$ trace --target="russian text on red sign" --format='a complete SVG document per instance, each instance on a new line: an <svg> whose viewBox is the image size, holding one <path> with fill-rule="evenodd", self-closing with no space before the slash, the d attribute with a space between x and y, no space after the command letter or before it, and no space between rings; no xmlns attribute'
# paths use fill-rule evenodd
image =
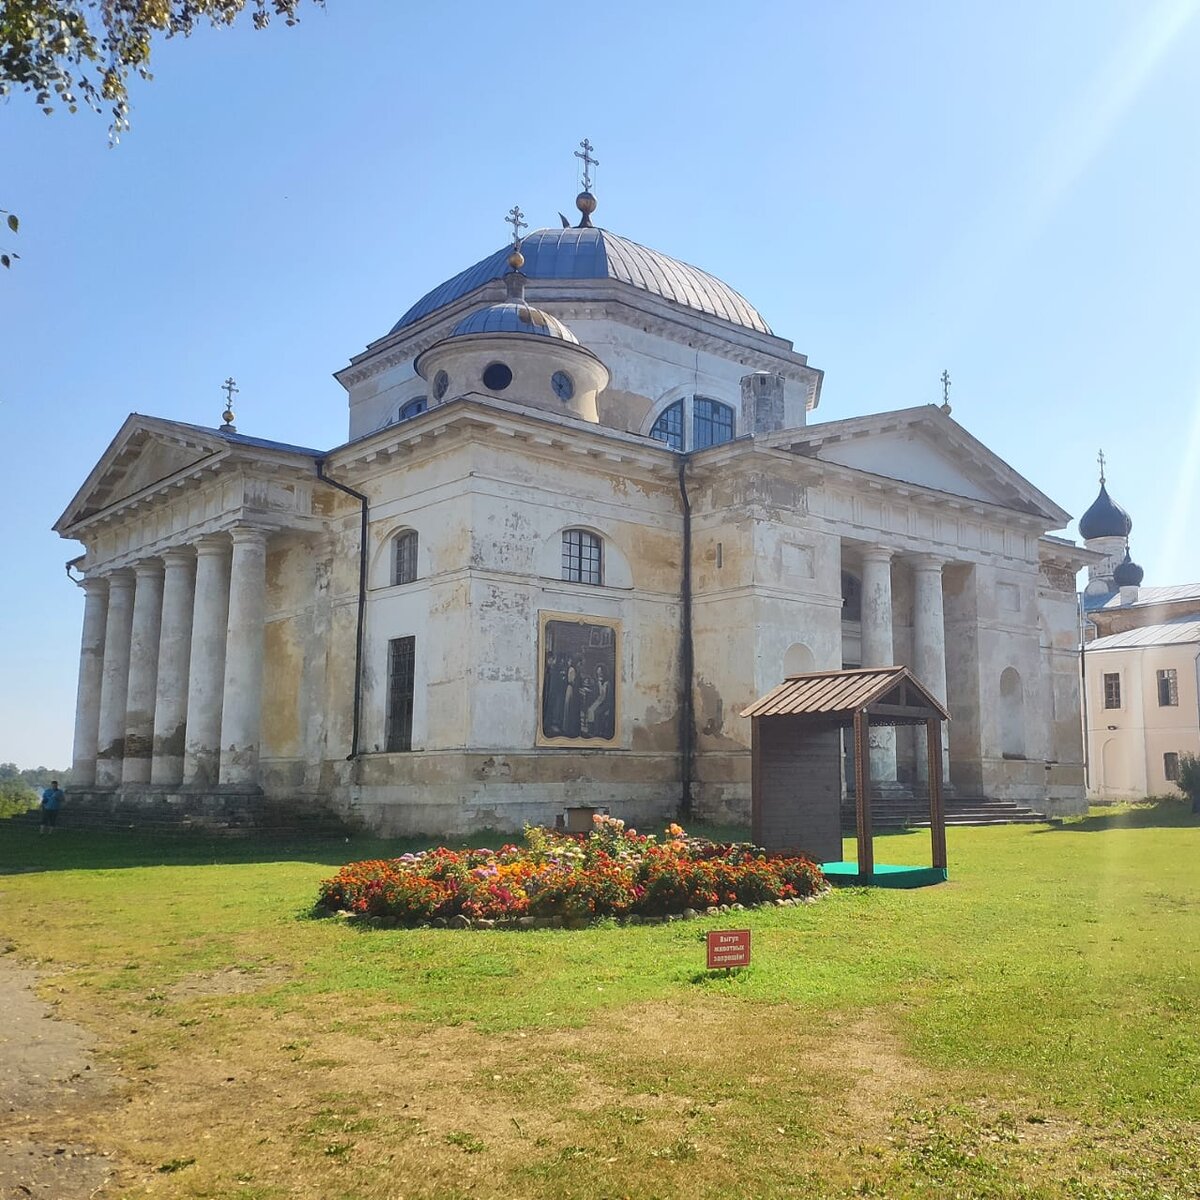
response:
<svg viewBox="0 0 1200 1200"><path fill-rule="evenodd" d="M707 935L707 968L714 969L750 965L750 930L726 930L724 931L710 931Z"/></svg>

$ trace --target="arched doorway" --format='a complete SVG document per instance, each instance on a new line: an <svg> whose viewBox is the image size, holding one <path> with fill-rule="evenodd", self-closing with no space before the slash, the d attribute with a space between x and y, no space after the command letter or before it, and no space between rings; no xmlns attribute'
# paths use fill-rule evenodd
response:
<svg viewBox="0 0 1200 1200"><path fill-rule="evenodd" d="M815 671L815 659L812 651L805 643L793 643L785 653L783 661L783 673L785 677Z"/></svg>
<svg viewBox="0 0 1200 1200"><path fill-rule="evenodd" d="M1002 672L1000 679L1000 740L1002 757L1012 759L1024 759L1026 755L1023 691L1021 676L1015 668L1009 667Z"/></svg>

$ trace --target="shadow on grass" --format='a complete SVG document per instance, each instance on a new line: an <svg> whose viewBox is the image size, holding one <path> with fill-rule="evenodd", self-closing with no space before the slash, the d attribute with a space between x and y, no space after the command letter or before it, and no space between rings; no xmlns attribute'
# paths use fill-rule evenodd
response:
<svg viewBox="0 0 1200 1200"><path fill-rule="evenodd" d="M1061 822L1034 830L1038 834L1069 832L1100 832L1117 829L1142 828L1200 828L1200 816L1191 812L1190 801L1182 797L1156 796L1139 803L1115 805L1109 810L1092 810L1088 816L1079 818L1064 818Z"/></svg>
<svg viewBox="0 0 1200 1200"><path fill-rule="evenodd" d="M52 835L39 835L37 823L18 819L0 821L0 874L77 870L105 870L157 866L227 865L240 863L305 862L334 867L358 860L393 857L445 843L457 848L497 845L514 837L484 832L465 839L444 840L432 837L388 839L363 834L349 837L264 835L237 837L218 837L197 833L74 829L64 819Z"/></svg>
<svg viewBox="0 0 1200 1200"><path fill-rule="evenodd" d="M520 840L520 834L484 830L466 837L444 839L432 836L389 839L365 834L344 837L265 834L231 837L217 837L194 832L164 832L133 829L116 831L72 828L66 811L53 834L40 835L37 812L0 820L0 874L78 870L106 870L158 866L230 865L243 863L302 862L334 867L357 861L390 858L443 845L456 849L494 847ZM715 841L743 841L749 838L749 829L732 826L702 826L694 823L688 831Z"/></svg>

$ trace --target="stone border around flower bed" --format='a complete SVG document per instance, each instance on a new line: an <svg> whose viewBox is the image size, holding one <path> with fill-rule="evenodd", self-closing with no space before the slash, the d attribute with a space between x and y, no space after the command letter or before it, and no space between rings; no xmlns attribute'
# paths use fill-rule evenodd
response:
<svg viewBox="0 0 1200 1200"><path fill-rule="evenodd" d="M679 913L651 916L635 914L623 918L603 917L524 916L509 920L470 918L462 914L451 917L438 917L429 922L409 924L398 917L366 916L342 909L328 915L345 922L371 928L500 930L509 932L529 930L554 929L581 930L609 921L620 926L659 925L722 915L734 912L754 912L776 907L795 907L813 903L832 890L827 885L812 896L780 899L751 907L740 904L714 906L703 910L688 908Z"/></svg>

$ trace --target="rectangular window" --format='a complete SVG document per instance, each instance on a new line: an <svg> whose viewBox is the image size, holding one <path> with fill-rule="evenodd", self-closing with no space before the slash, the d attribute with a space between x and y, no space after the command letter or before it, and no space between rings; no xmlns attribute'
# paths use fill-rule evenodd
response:
<svg viewBox="0 0 1200 1200"><path fill-rule="evenodd" d="M1104 709L1121 709L1121 686L1119 673L1105 673L1103 677L1104 697Z"/></svg>
<svg viewBox="0 0 1200 1200"><path fill-rule="evenodd" d="M1178 782L1179 778L1179 754L1176 752L1167 752L1163 754L1164 772L1165 777L1168 782Z"/></svg>
<svg viewBox="0 0 1200 1200"><path fill-rule="evenodd" d="M1179 706L1178 693L1177 674L1175 668L1157 670L1158 703L1160 707L1173 706Z"/></svg>
<svg viewBox="0 0 1200 1200"><path fill-rule="evenodd" d="M412 735L415 677L415 636L389 640L387 723L387 748L389 752L410 751L412 747Z"/></svg>

